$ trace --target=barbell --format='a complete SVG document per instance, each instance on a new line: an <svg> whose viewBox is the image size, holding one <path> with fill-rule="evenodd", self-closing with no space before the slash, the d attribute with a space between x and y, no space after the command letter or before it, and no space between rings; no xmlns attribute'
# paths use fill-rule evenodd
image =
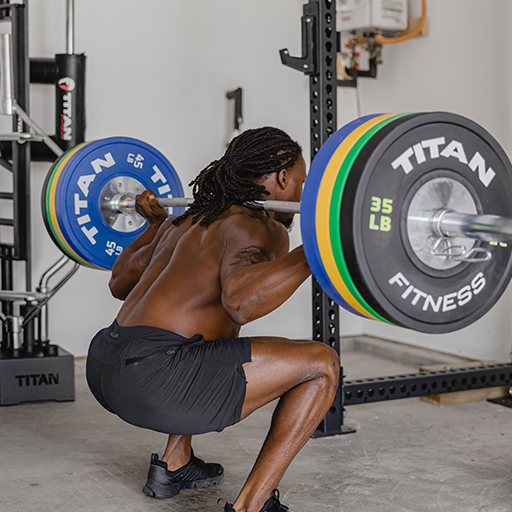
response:
<svg viewBox="0 0 512 512"><path fill-rule="evenodd" d="M314 276L332 300L347 310L360 316L429 333L451 332L471 324L486 313L502 295L512 277L512 167L503 149L489 133L468 118L444 112L426 113L369 115L348 123L329 138L315 157L306 180L301 203L274 201L254 201L250 207L301 214L301 230L305 254ZM158 150L139 140L122 137L113 137L79 145L61 156L50 169L42 193L43 217L50 236L61 250L73 260L91 268L110 269L121 251L143 232L147 222L135 212L135 196L148 188L160 196L159 203L173 215L180 215L193 200L185 197L178 175L170 163Z"/></svg>

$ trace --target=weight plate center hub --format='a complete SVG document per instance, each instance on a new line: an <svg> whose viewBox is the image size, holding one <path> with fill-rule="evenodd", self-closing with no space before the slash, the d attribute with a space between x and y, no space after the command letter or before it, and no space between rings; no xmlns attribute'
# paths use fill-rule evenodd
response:
<svg viewBox="0 0 512 512"><path fill-rule="evenodd" d="M442 237L435 233L433 222L440 211L454 211L460 213L479 214L476 201L474 197L465 185L455 179L446 177L431 178L419 188L413 196L406 214L406 237L410 244L412 252L421 262L431 269L438 270L445 270L454 268L462 265L467 255L471 253L476 241L465 237ZM421 271L424 268L418 265Z"/></svg>
<svg viewBox="0 0 512 512"><path fill-rule="evenodd" d="M137 230L143 226L146 222L144 218L136 212L133 206L129 205L129 201L133 201L136 195L141 194L145 189L144 185L136 179L128 176L117 176L106 183L100 193L99 202L99 208L102 216L105 221L112 229L125 233L129 233Z"/></svg>

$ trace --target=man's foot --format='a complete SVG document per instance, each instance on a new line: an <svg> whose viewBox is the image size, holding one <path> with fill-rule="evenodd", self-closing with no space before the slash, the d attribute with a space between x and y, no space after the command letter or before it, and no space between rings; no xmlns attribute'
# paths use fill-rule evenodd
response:
<svg viewBox="0 0 512 512"><path fill-rule="evenodd" d="M266 501L263 507L260 512L284 512L289 511L289 508L281 504L279 500L279 490L275 489L272 496ZM227 503L224 506L224 511L227 512L236 512L236 511L231 504Z"/></svg>
<svg viewBox="0 0 512 512"><path fill-rule="evenodd" d="M223 468L220 464L210 463L206 463L202 460L196 457L192 450L191 459L187 464L175 471L168 471L166 463L158 459L158 454L152 454L151 459L151 463L146 484L142 491L147 495L159 499L163 499L170 498L178 494L181 489L185 489L209 487L218 483L222 480L224 472Z"/></svg>

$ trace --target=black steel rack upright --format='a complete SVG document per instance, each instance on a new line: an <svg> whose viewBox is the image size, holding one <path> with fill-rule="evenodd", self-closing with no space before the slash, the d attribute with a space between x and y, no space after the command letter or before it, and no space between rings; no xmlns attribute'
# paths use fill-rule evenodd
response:
<svg viewBox="0 0 512 512"><path fill-rule="evenodd" d="M13 290L13 261L25 261L25 273L26 291L30 290L32 286L32 258L30 216L30 141L22 144L12 142L12 164L2 158L0 164L13 174L12 192L4 192L0 195L0 199L12 201L13 219L0 218L0 225L13 227L13 243L4 243L0 241L1 272L2 290ZM6 9L0 9L0 21L10 16L12 20L12 56L13 78L13 93L18 103L25 111L29 113L29 70L27 18L27 11L24 4L15 4ZM2 349L9 350L13 347L12 331L3 323ZM19 116L15 114L12 117L12 132L27 132L28 128ZM13 312L13 302L3 300L2 305L2 311L7 316L11 316ZM6 4L6 0L1 0L0 4Z"/></svg>
<svg viewBox="0 0 512 512"><path fill-rule="evenodd" d="M303 7L302 26L302 57L291 57L286 49L280 51L282 63L302 72L309 76L310 116L310 144L312 161L326 140L337 130L337 74L336 69L337 47L335 0L311 0ZM313 277L312 297L313 339L326 343L340 353L339 307L323 290ZM315 433L315 437L329 436L353 430L343 425L343 408L341 390L339 386L334 403Z"/></svg>

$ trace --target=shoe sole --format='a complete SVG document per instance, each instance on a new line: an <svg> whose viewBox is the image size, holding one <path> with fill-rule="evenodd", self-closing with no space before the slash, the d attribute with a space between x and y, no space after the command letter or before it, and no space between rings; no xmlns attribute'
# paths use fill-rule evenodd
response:
<svg viewBox="0 0 512 512"><path fill-rule="evenodd" d="M146 484L143 489L143 493L151 497L158 499L166 499L171 498L175 496L179 493L180 488L180 484L166 484L164 488L162 485L155 481L150 479Z"/></svg>
<svg viewBox="0 0 512 512"><path fill-rule="evenodd" d="M149 479L143 489L143 493L156 499L166 499L174 497L179 493L181 489L196 489L209 487L218 484L222 479L224 475L223 474L213 478L208 479L185 482L182 484L166 484L165 487L155 481L150 482Z"/></svg>
<svg viewBox="0 0 512 512"><path fill-rule="evenodd" d="M218 484L223 478L224 474L222 474L210 479L206 479L187 482L180 484L180 489L185 489L204 488L212 486Z"/></svg>

